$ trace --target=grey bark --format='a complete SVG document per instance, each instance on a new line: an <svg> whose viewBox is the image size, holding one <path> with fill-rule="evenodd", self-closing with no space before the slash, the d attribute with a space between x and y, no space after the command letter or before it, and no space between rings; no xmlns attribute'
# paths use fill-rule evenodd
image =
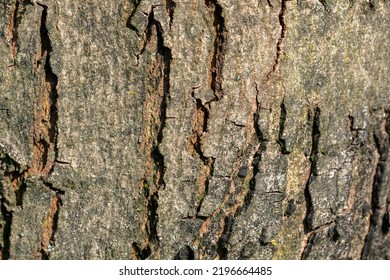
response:
<svg viewBox="0 0 390 280"><path fill-rule="evenodd" d="M389 204L390 89L389 84L389 0L326 1L310 0L184 0L43 1L3 0L0 6L0 259L390 259Z"/></svg>

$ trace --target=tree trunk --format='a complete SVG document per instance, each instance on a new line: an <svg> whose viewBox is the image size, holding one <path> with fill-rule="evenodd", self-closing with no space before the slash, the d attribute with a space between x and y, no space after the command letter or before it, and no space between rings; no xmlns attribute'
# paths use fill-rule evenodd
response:
<svg viewBox="0 0 390 280"><path fill-rule="evenodd" d="M107 1L3 0L0 6L0 190L1 205L0 226L0 259L390 259L389 213L390 189L389 169L390 109L389 67L390 55L389 25L390 3L386 0L279 0L117 0Z"/></svg>

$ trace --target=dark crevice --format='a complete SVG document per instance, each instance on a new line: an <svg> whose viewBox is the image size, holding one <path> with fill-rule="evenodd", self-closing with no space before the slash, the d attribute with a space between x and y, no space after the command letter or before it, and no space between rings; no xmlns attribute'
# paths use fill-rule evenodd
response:
<svg viewBox="0 0 390 280"><path fill-rule="evenodd" d="M247 209L251 203L254 195L256 184L256 177L259 172L259 162L255 163L256 160L257 162L257 157L261 158L261 154L256 153L254 157L254 159L252 163L253 167L253 174L249 182L249 188L247 193L245 197L243 209Z"/></svg>
<svg viewBox="0 0 390 280"><path fill-rule="evenodd" d="M289 152L286 147L286 142L284 138L283 137L284 132L287 113L286 107L283 100L280 107L281 109L280 119L279 126L279 130L277 142L278 143L280 148L280 152L283 154L290 154L290 150Z"/></svg>
<svg viewBox="0 0 390 280"><path fill-rule="evenodd" d="M52 233L50 237L50 242L51 240L52 244L55 244L55 235L58 229L59 216L60 208L61 207L63 206L62 200L59 194L56 194L57 199L56 206L56 210L53 217L53 222L52 229L53 229Z"/></svg>
<svg viewBox="0 0 390 280"><path fill-rule="evenodd" d="M355 120L353 116L349 115L348 118L349 118L350 126L350 131L352 135L352 139L350 143L350 146L352 150L355 150L357 148L358 144L358 130L354 128L354 124Z"/></svg>
<svg viewBox="0 0 390 280"><path fill-rule="evenodd" d="M149 246L146 246L146 248L141 248L141 247L138 243L134 242L132 244L132 248L134 251L135 255L138 260L145 260L151 254L151 250Z"/></svg>
<svg viewBox="0 0 390 280"><path fill-rule="evenodd" d="M156 22L154 18L154 10L155 6L152 6L149 14L147 14L143 13L148 17L148 21L147 26L144 32L142 45L140 49L136 55L135 53L135 55L137 59L137 65L139 65L139 57L145 52L147 44L149 43L152 37L153 30L153 26L154 26ZM139 37L141 37L138 30L132 25L127 24L127 27L136 32ZM131 18L133 16L129 17L128 21L128 23Z"/></svg>
<svg viewBox="0 0 390 280"><path fill-rule="evenodd" d="M195 92L196 88L193 88L191 95L196 101L195 121L190 139L190 143L192 148L202 161L200 169L204 173L200 175L198 179L198 189L202 192L201 197L196 208L196 218L202 218L199 215L204 200L208 193L209 182L213 174L215 158L205 156L202 151L201 142L203 134L207 131L208 126L209 112L211 103L219 100L223 97L222 80L222 72L225 54L226 52L226 37L227 31L225 27L225 21L223 15L223 10L216 0L205 0L205 4L213 16L213 21L214 35L209 74L209 86L214 94L214 98L203 105L202 100L195 97Z"/></svg>
<svg viewBox="0 0 390 280"><path fill-rule="evenodd" d="M52 50L51 43L46 25L48 6L36 3L43 8L41 16L40 27L40 39L41 45L38 53L40 58L36 61L38 73L43 73L42 78L45 84L37 97L38 101L36 107L40 113L38 115L34 114L34 135L33 139L34 149L34 155L33 166L25 170L21 170L20 166L6 155L5 152L1 151L1 162L8 166L13 166L13 171L4 170L5 177L9 177L10 181L13 186L6 187L11 188L15 196L15 203L7 209L7 202L5 197L1 198L1 211L4 217L3 242L4 246L1 250L2 258L9 258L10 236L13 212L12 207L19 207L23 208L23 197L27 187L26 180L32 173L41 175L41 179L46 187L57 193L56 198L61 204L60 194L64 194L64 192L55 188L50 184L44 181L52 170L58 154L57 147L57 122L58 118L57 105L58 96L56 86L57 88L58 78L53 72L50 63L50 54ZM17 18L14 25L19 24L21 13L25 11L25 6L32 5L32 1L17 1L15 6L18 11L15 11ZM54 242L54 235L58 225L58 213L53 213L51 218L53 222L49 231L54 234L48 238ZM45 248L41 253L42 258L46 259L50 256ZM43 110L43 108L49 107L48 113ZM53 160L48 159L52 154ZM18 36L15 32L14 39ZM56 209L59 205L53 207ZM46 126L42 130L42 126Z"/></svg>
<svg viewBox="0 0 390 280"><path fill-rule="evenodd" d="M58 129L57 131L58 113L57 107L58 97L57 87L58 81L58 77L53 71L50 63L52 48L51 40L49 36L49 32L46 26L48 11L48 6L38 3L37 3L42 9L40 25L40 40L41 46L39 51L40 59L36 60L38 73L43 69L44 76L43 77L45 84L41 86L40 91L37 96L36 113L34 116L34 163L34 170L44 176L47 176L52 171L55 162L58 156L57 139ZM47 113L43 108L49 107L49 111Z"/></svg>
<svg viewBox="0 0 390 280"><path fill-rule="evenodd" d="M160 106L160 124L158 128L157 139L157 143L152 153L152 156L155 161L157 169L159 170L158 175L158 184L164 188L165 188L165 184L164 179L165 169L164 158L159 149L159 147L163 139L163 131L166 125L166 121L167 117L166 112L167 108L167 104L170 92L170 69L172 58L171 48L164 46L163 33L161 25L158 21L154 20L153 11L152 9L153 24L155 25L157 33L157 55L161 56L163 65L162 64L163 70L162 76L163 82L163 89L162 98Z"/></svg>
<svg viewBox="0 0 390 280"><path fill-rule="evenodd" d="M230 238L232 231L232 227L234 223L234 216L230 215L229 215L225 217L223 231L220 237L217 242L217 254L220 260L226 260L228 252L227 247L228 242Z"/></svg>
<svg viewBox="0 0 390 280"><path fill-rule="evenodd" d="M160 146L164 138L163 131L166 127L167 113L170 91L170 70L172 58L172 50L164 45L163 30L160 22L155 19L154 14L154 10L158 5L153 5L148 16L148 24L144 32L146 37L138 57L144 53L148 43L154 41L156 46L156 61L151 66L151 70L148 78L152 83L147 91L152 97L155 103L151 103L153 107L147 109L152 111L150 117L154 123L153 128L156 133L145 132L145 137L149 139L143 144L146 151L150 156L147 160L147 167L142 184L144 193L146 210L144 223L145 231L144 240L141 247L137 243L133 243L133 248L138 259L146 259L159 247L159 239L157 229L159 219L158 214L159 191L165 188L165 184L164 177L166 169L164 157L160 150Z"/></svg>
<svg viewBox="0 0 390 280"><path fill-rule="evenodd" d="M373 0L369 0L369 4L368 2L369 6L370 10L371 8L371 11L375 11L375 5Z"/></svg>
<svg viewBox="0 0 390 280"><path fill-rule="evenodd" d="M8 260L10 256L10 247L11 243L10 241L13 216L13 212L12 211L8 211L4 204L5 204L5 200L6 199L2 198L0 199L1 205L1 214L3 222L1 223L0 224L0 229L2 232L2 236L3 238L2 243L2 247L0 243L0 256L2 260Z"/></svg>
<svg viewBox="0 0 390 280"><path fill-rule="evenodd" d="M387 206L387 202L383 205L384 188L383 181L386 174L386 170L390 147L390 110L385 110L386 116L384 122L384 127L383 131L380 129L374 133L374 140L377 152L379 155L379 159L376 168L376 172L373 181L371 203L371 214L368 233L366 237L361 257L363 259L367 259L373 244L375 236L378 232L387 233L388 229L388 213L386 208L383 212L383 208ZM387 214L387 219L385 218Z"/></svg>
<svg viewBox="0 0 390 280"><path fill-rule="evenodd" d="M390 222L389 211L385 211L387 212L383 215L382 221L382 225L381 229L383 234L384 235L388 234L390 227ZM389 207L390 206L387 206L387 210Z"/></svg>
<svg viewBox="0 0 390 280"><path fill-rule="evenodd" d="M138 29L132 24L132 19L137 11L138 8L142 0L132 0L133 8L132 12L131 12L129 17L128 18L126 23L126 27L136 32L137 35L140 36Z"/></svg>
<svg viewBox="0 0 390 280"><path fill-rule="evenodd" d="M307 244L303 251L301 256L301 260L304 260L308 258L310 253L311 252L313 247L318 239L318 234L315 232L313 232L309 237L307 243Z"/></svg>
<svg viewBox="0 0 390 280"><path fill-rule="evenodd" d="M319 0L319 1L324 8L325 11L328 12L329 12L328 5L326 0Z"/></svg>
<svg viewBox="0 0 390 280"><path fill-rule="evenodd" d="M195 215L197 216L191 216L189 215L182 218L182 220L185 220L196 219L204 221L208 219L211 216L205 216L197 214ZM200 207L198 207L197 210L198 213L200 211Z"/></svg>
<svg viewBox="0 0 390 280"><path fill-rule="evenodd" d="M209 111L209 104L203 105L201 99L195 97L195 87L190 96L195 100L196 104L193 128L192 130L192 134L190 138L190 144L194 152L193 156L197 156L200 158L201 162L200 172L202 172L198 178L198 189L202 192L201 197L198 202L196 210L196 218L201 219L204 218L198 214L201 210L202 204L209 191L209 184L210 180L213 176L215 158L211 157L207 157L203 154L202 147L202 142L201 142L203 134L207 131L208 127Z"/></svg>
<svg viewBox="0 0 390 280"><path fill-rule="evenodd" d="M223 78L222 74L226 49L227 44L226 43L227 31L225 25L225 20L223 16L223 8L219 5L217 0L205 0L205 4L213 14L214 22L213 20L214 33L213 48L212 52L210 69L209 76L209 82L210 88L213 90L215 98L208 102L219 101L224 95L222 86L222 82Z"/></svg>
<svg viewBox="0 0 390 280"><path fill-rule="evenodd" d="M50 84L50 91L49 95L50 103L50 120L49 139L51 144L52 142L55 155L55 161L58 156L57 141L57 132L58 112L57 108L58 96L57 87L58 83L58 79L57 75L53 73L50 61L52 49L51 41L49 35L49 33L46 27L47 13L47 6L43 6L40 34L41 34L41 45L42 47L41 52L43 56L46 52L46 61L44 66L46 82Z"/></svg>
<svg viewBox="0 0 390 280"><path fill-rule="evenodd" d="M333 221L323 224L312 229L307 233L307 239L306 243L301 252L300 260L301 259L302 260L307 259L308 256L312 250L312 248L318 236L318 232L325 231L323 230L328 229L328 237L330 232L331 236L331 238L336 242L339 237L336 235L339 235L339 232L334 232L339 229L337 227L337 222L338 221L334 220ZM334 225L333 227L331 226Z"/></svg>
<svg viewBox="0 0 390 280"><path fill-rule="evenodd" d="M284 216L288 217L287 218L293 215L297 207L296 205L296 201L293 199L289 199L291 200L288 200L286 209L284 213Z"/></svg>
<svg viewBox="0 0 390 280"><path fill-rule="evenodd" d="M24 194L27 188L27 185L23 179L20 186L15 192L16 198L16 206L18 206L22 208L23 210L23 200Z"/></svg>
<svg viewBox="0 0 390 280"><path fill-rule="evenodd" d="M13 212L16 207L23 207L23 196L26 188L25 179L27 175L27 169L22 169L20 165L8 155L4 147L0 145L0 217L0 236L2 236L2 240L0 242L0 259L9 259L11 242L10 242L13 217Z"/></svg>
<svg viewBox="0 0 390 280"><path fill-rule="evenodd" d="M158 221L159 219L157 211L158 207L158 190L151 186L145 179L142 181L143 189L143 193L145 198L146 214L146 219L144 224L146 232L146 245L142 246L142 248L134 245L137 243L133 243L133 247L137 253L138 259L145 259L149 257L152 252L150 245L154 244L158 247L159 241L157 230Z"/></svg>
<svg viewBox="0 0 390 280"><path fill-rule="evenodd" d="M333 242L336 242L340 240L341 236L340 232L339 227L336 222L336 224L332 227L330 228L328 232L328 236L332 239Z"/></svg>
<svg viewBox="0 0 390 280"><path fill-rule="evenodd" d="M311 194L309 188L310 185L318 174L317 169L317 159L320 136L321 135L320 130L320 114L321 112L319 107L316 107L314 111L314 117L309 112L309 121L312 117L312 144L310 156L310 160L311 164L309 177L304 190L304 194L306 202L306 212L305 217L303 222L305 234L309 233L312 229L313 208L313 204Z"/></svg>
<svg viewBox="0 0 390 280"><path fill-rule="evenodd" d="M230 121L233 125L241 128L245 128L246 126L242 124L237 123L234 121Z"/></svg>
<svg viewBox="0 0 390 280"><path fill-rule="evenodd" d="M193 260L195 259L194 254L194 252L191 247L187 245L179 250L179 252L175 255L174 260Z"/></svg>
<svg viewBox="0 0 390 280"><path fill-rule="evenodd" d="M174 12L176 7L176 3L172 0L165 0L166 2L166 11L169 17L169 29L171 30L173 23Z"/></svg>
<svg viewBox="0 0 390 280"><path fill-rule="evenodd" d="M54 192L58 195L65 195L65 191L60 189L53 186L53 184L48 182L44 180L43 183L46 188Z"/></svg>
<svg viewBox="0 0 390 280"><path fill-rule="evenodd" d="M269 7L273 8L273 6L271 2L271 0L267 0L267 4L268 2Z"/></svg>
<svg viewBox="0 0 390 280"><path fill-rule="evenodd" d="M147 207L148 215L148 228L147 226L148 241L154 244L158 244L159 243L159 239L157 233L158 215L157 211L158 207L158 193L156 192L149 196Z"/></svg>
<svg viewBox="0 0 390 280"><path fill-rule="evenodd" d="M192 98L196 101L196 109L195 124L192 130L191 145L192 143L193 148L199 156L201 160L205 163L208 161L208 158L204 156L204 155L201 148L201 139L203 135L203 133L207 131L208 126L209 112L208 105L203 105L201 99L196 98L194 90L193 90L191 94Z"/></svg>
<svg viewBox="0 0 390 280"><path fill-rule="evenodd" d="M267 80L269 80L272 73L273 74L278 69L280 60L283 52L283 41L286 35L286 29L287 31L285 20L286 3L290 0L281 0L281 6L279 14L279 22L281 29L280 37L279 38L277 42L276 49L276 57L273 65L271 70L267 75Z"/></svg>
<svg viewBox="0 0 390 280"><path fill-rule="evenodd" d="M266 145L267 141L259 125L259 111L261 108L259 98L259 90L257 85L255 82L256 96L256 110L253 115L253 127L257 141L259 146L256 152L253 157L252 161L253 171L251 179L249 181L249 188L247 193L245 197L243 209L247 209L251 202L255 191L256 183L256 176L260 173L259 165L262 159L262 154L266 149Z"/></svg>
<svg viewBox="0 0 390 280"><path fill-rule="evenodd" d="M255 81L254 86L255 84L256 96L256 111L254 112L253 119L253 126L255 131L256 137L259 143L261 143L267 141L267 140L259 125L260 116L259 113L263 108L261 106L259 98L259 96L260 92L257 84Z"/></svg>

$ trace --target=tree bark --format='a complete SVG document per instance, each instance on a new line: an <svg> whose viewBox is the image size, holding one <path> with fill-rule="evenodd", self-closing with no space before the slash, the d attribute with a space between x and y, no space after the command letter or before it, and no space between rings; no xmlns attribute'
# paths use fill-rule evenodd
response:
<svg viewBox="0 0 390 280"><path fill-rule="evenodd" d="M0 213L0 259L390 259L389 213L390 189L388 158L390 142L389 33L390 2L386 0L356 0L352 1L320 0L117 0L107 1L3 0L0 6Z"/></svg>

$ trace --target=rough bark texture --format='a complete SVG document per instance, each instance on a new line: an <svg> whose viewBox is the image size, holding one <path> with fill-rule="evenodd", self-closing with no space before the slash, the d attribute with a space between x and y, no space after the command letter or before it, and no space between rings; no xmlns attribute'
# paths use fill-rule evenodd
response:
<svg viewBox="0 0 390 280"><path fill-rule="evenodd" d="M390 3L386 0L244 0L113 0L109 1L71 0L2 0L0 4L0 258L5 259L384 259L390 259L389 207L390 85L389 81L390 41Z"/></svg>

